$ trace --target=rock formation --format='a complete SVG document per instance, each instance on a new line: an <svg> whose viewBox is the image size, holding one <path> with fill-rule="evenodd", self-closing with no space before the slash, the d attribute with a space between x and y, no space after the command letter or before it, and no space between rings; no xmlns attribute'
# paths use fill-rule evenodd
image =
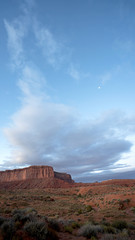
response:
<svg viewBox="0 0 135 240"><path fill-rule="evenodd" d="M29 188L36 186L40 188L40 186L41 184L43 188L48 187L59 187L67 185L68 187L71 183L72 185L74 182L72 179L70 174L64 173L55 172L52 167L48 166L31 166L26 168L20 169L8 170L4 171L0 171L0 185L8 188L8 186L12 186L16 184L16 186L23 186L23 188L27 188L29 184Z"/></svg>

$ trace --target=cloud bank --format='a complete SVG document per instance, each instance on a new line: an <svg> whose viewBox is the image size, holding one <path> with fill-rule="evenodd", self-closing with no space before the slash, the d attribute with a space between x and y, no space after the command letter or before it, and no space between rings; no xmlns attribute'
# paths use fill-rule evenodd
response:
<svg viewBox="0 0 135 240"><path fill-rule="evenodd" d="M56 170L70 172L74 178L79 178L79 176L89 176L94 171L108 171L124 167L124 165L117 164L123 153L130 151L132 144L126 137L132 127L126 119L117 112L111 112L108 114L104 114L97 119L86 121L82 119L74 113L74 111L67 106L46 101L42 94L37 96L32 94L29 89L24 96L22 106L20 110L13 115L12 119L12 123L10 127L5 128L5 133L9 141L13 147L11 161L5 162L6 165L22 166L29 165L41 165L41 164L53 166Z"/></svg>

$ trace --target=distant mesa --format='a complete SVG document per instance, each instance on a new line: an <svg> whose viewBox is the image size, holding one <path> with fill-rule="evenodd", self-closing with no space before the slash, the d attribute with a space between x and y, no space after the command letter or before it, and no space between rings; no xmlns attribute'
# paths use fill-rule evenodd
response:
<svg viewBox="0 0 135 240"><path fill-rule="evenodd" d="M53 188L62 187L68 187L75 183L74 182L72 179L70 174L64 173L55 172L51 166L31 166L26 168L20 169L8 170L4 171L0 171L0 188L24 188L40 188L55 187Z"/></svg>

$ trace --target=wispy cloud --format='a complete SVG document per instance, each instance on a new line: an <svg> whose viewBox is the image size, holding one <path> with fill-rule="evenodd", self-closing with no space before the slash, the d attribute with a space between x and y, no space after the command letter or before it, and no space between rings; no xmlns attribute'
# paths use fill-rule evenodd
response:
<svg viewBox="0 0 135 240"><path fill-rule="evenodd" d="M18 67L20 67L22 64L24 60L23 52L23 48L22 43L25 33L24 29L18 20L11 24L6 20L4 21L8 36L8 46L11 53L12 63L14 65Z"/></svg>
<svg viewBox="0 0 135 240"><path fill-rule="evenodd" d="M59 67L62 63L65 57L64 49L62 42L61 42L58 40L56 40L56 37L54 37L53 33L46 27L41 26L41 25L36 18L35 21L34 26L33 28L34 32L37 42L37 46L41 49L46 60L49 64L55 68Z"/></svg>
<svg viewBox="0 0 135 240"><path fill-rule="evenodd" d="M81 77L81 73L77 70L78 69L73 66L73 63L70 67L68 72L71 77L77 81L79 81Z"/></svg>
<svg viewBox="0 0 135 240"><path fill-rule="evenodd" d="M26 60L25 57L24 44L24 40L28 33L28 32L30 25L31 20L30 19L30 10L32 6L32 2L35 2L31 0L28 6L27 1L24 1L22 5L22 13L20 16L15 18L14 20L10 22L6 19L4 19L4 22L8 37L8 47L10 52L11 58L11 64L14 69L17 67L21 68Z"/></svg>
<svg viewBox="0 0 135 240"><path fill-rule="evenodd" d="M23 94L23 99L29 99L30 99L30 95L31 97L35 96L39 96L40 94L40 97L46 96L46 99L48 99L48 97L46 93L45 92L46 80L44 76L40 70L34 66L34 67L27 65L25 65L22 70L22 75L20 79L18 81L18 85L21 90L21 91ZM28 95L28 98L27 97Z"/></svg>

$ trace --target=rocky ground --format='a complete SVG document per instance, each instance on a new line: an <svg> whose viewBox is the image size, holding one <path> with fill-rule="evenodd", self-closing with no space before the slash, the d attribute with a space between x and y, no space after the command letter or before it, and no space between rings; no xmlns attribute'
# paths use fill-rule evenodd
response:
<svg viewBox="0 0 135 240"><path fill-rule="evenodd" d="M122 239L126 240L131 239L135 239L135 180L111 180L100 183L86 184L76 184L71 187L62 188L26 189L9 189L1 188L0 192L0 239L7 239L3 237L3 224L12 223L14 230L14 238L8 238L13 240L30 239L58 239L62 240L71 239L81 239L79 240L87 239L118 240ZM31 233L26 231L27 225L31 221L35 223L34 228L36 228L37 222L43 222L46 224L47 228L56 233L56 236L50 238L50 235L36 238ZM17 210L20 215L16 221L13 213ZM24 223L22 218L27 219ZM34 213L34 218L30 215ZM53 222L50 227L49 222ZM1 219L4 218L4 223ZM21 230L23 233L20 234Z"/></svg>

